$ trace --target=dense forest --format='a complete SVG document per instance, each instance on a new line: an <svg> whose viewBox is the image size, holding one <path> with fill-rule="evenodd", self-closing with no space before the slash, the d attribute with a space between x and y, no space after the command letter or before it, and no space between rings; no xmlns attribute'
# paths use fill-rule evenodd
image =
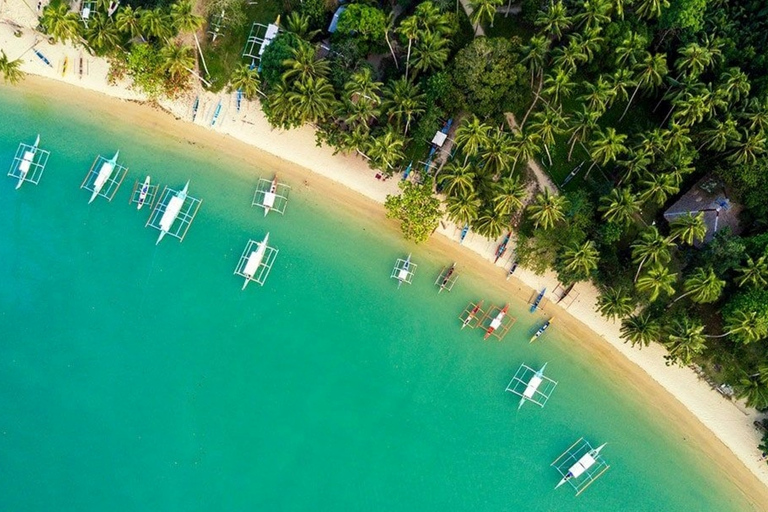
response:
<svg viewBox="0 0 768 512"><path fill-rule="evenodd" d="M716 384L726 384L755 408L768 409L768 52L768 8L762 0L523 0L512 15L497 13L504 0L472 0L470 17L453 1L347 1L333 33L327 31L337 3L329 0L263 1L255 7L241 0L215 0L196 7L188 0L175 3L127 2L111 17L100 9L86 27L64 1L56 0L43 12L40 29L56 40L70 40L112 60L114 77L126 76L150 95L173 95L197 84L196 75L213 91L227 86L260 103L272 125L288 129L308 123L317 128L318 142L366 158L371 166L391 176L413 165L412 177L402 184L404 194L387 200L388 214L402 220L405 237L425 241L443 214L489 239L514 230L518 263L539 272L552 268L565 286L590 279L602 291L597 306L604 316L620 321L623 338L638 348L655 341L668 347L668 364L699 364ZM725 208L739 209L737 231L726 227L713 233L702 212L694 209L666 220L663 213L688 191L707 187L723 194ZM271 23L280 12L282 31L266 49L259 64L239 58L252 20ZM451 148L436 165L425 165L431 137L452 119ZM558 187L539 190L529 176L528 161L541 163ZM203 70L191 37L198 33L211 71ZM202 36L214 21L227 32L218 42ZM7 79L17 65L0 55L0 70Z"/></svg>

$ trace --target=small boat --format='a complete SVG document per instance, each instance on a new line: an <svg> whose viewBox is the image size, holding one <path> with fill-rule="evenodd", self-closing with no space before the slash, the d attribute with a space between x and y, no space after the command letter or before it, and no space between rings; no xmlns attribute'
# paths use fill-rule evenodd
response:
<svg viewBox="0 0 768 512"><path fill-rule="evenodd" d="M519 403L518 410L519 410L527 399L531 399L544 379L543 373L548 363L545 363L531 378L526 387L522 395Z"/></svg>
<svg viewBox="0 0 768 512"><path fill-rule="evenodd" d="M256 251L252 251L247 260L243 273L246 278L242 288L243 291L249 282L260 267L268 247L269 233L267 233L261 243L257 243L258 247Z"/></svg>
<svg viewBox="0 0 768 512"><path fill-rule="evenodd" d="M140 190L138 201L137 209L140 210L143 206L145 202L149 190L150 182L150 176L148 175L145 179Z"/></svg>
<svg viewBox="0 0 768 512"><path fill-rule="evenodd" d="M407 180L411 172L412 168L413 161L411 161L403 173L402 180L403 181Z"/></svg>
<svg viewBox="0 0 768 512"><path fill-rule="evenodd" d="M155 245L157 245L169 231L177 217L186 199L188 190L189 180L185 185L183 189L170 199L162 216L159 224L160 226L160 233Z"/></svg>
<svg viewBox="0 0 768 512"><path fill-rule="evenodd" d="M564 292L558 300L557 302L558 304L564 299L568 296L573 289L575 285L576 284L572 284L567 288L566 288Z"/></svg>
<svg viewBox="0 0 768 512"><path fill-rule="evenodd" d="M211 126L215 125L219 116L222 106L222 104L220 100L215 110L214 115L211 122Z"/></svg>
<svg viewBox="0 0 768 512"><path fill-rule="evenodd" d="M508 303L496 316L491 322L485 334L484 339L488 339L494 331L500 327L504 318L508 312L509 306Z"/></svg>
<svg viewBox="0 0 768 512"><path fill-rule="evenodd" d="M455 270L456 263L454 262L453 264L446 273L442 279L438 293L442 292L444 288L448 285L449 282L451 277Z"/></svg>
<svg viewBox="0 0 768 512"><path fill-rule="evenodd" d="M199 103L199 95L195 100L192 109L192 122L194 122L198 111Z"/></svg>
<svg viewBox="0 0 768 512"><path fill-rule="evenodd" d="M506 250L508 242L509 242L511 236L511 232L509 232L503 239L497 249L494 264L497 263Z"/></svg>
<svg viewBox="0 0 768 512"><path fill-rule="evenodd" d="M542 290L537 296L532 305L529 312L534 313L538 308L540 303L543 298L547 288L543 288Z"/></svg>
<svg viewBox="0 0 768 512"><path fill-rule="evenodd" d="M68 56L65 56L65 57L62 68L62 76L66 76L65 75L67 71L69 60Z"/></svg>
<svg viewBox="0 0 768 512"><path fill-rule="evenodd" d="M552 319L547 320L536 332L531 338L529 342L530 343L531 343L540 337L547 329L551 324L553 322L554 318L550 318Z"/></svg>
<svg viewBox="0 0 768 512"><path fill-rule="evenodd" d="M506 279L509 280L509 278L513 275L516 270L518 266L518 262L516 261L514 261L511 266L507 274Z"/></svg>
<svg viewBox="0 0 768 512"><path fill-rule="evenodd" d="M119 149L112 158L102 163L101 167L94 181L92 195L89 201L89 205L98 196L102 188L106 184L113 172L116 165L119 154Z"/></svg>
<svg viewBox="0 0 768 512"><path fill-rule="evenodd" d="M555 488L559 487L572 478L577 478L591 467L597 462L597 458L601 450L605 447L607 443L606 443L586 453L576 462L570 467L567 473L560 481Z"/></svg>
<svg viewBox="0 0 768 512"><path fill-rule="evenodd" d="M471 320L475 318L481 307L483 303L482 299L469 313L467 317L464 320L461 328L463 329L464 328L469 324Z"/></svg>
<svg viewBox="0 0 768 512"><path fill-rule="evenodd" d="M33 51L39 59L43 61L47 66L52 67L53 67L49 60L38 50L37 49L33 49Z"/></svg>
<svg viewBox="0 0 768 512"><path fill-rule="evenodd" d="M459 243L462 244L468 232L469 228L469 224L465 224L461 231Z"/></svg>
<svg viewBox="0 0 768 512"><path fill-rule="evenodd" d="M581 169L585 162L581 162L580 164L576 166L566 178L563 182L561 186L562 187L566 186L576 175Z"/></svg>
<svg viewBox="0 0 768 512"><path fill-rule="evenodd" d="M398 290L402 284L408 277L411 261L411 254L409 254L402 267L399 271L397 276L398 282Z"/></svg>
<svg viewBox="0 0 768 512"><path fill-rule="evenodd" d="M264 193L263 207L264 209L264 216L266 217L269 212L274 206L278 184L277 175L275 175L271 183L269 191Z"/></svg>
<svg viewBox="0 0 768 512"><path fill-rule="evenodd" d="M84 61L83 56L81 53L78 58L78 75L81 80L84 72Z"/></svg>
<svg viewBox="0 0 768 512"><path fill-rule="evenodd" d="M39 133L36 138L35 142L32 147L24 152L23 156L18 168L20 174L18 182L15 188L19 189L23 183L27 175L32 164L38 148L40 139Z"/></svg>
<svg viewBox="0 0 768 512"><path fill-rule="evenodd" d="M236 108L237 112L240 112L243 94L241 89L236 90Z"/></svg>

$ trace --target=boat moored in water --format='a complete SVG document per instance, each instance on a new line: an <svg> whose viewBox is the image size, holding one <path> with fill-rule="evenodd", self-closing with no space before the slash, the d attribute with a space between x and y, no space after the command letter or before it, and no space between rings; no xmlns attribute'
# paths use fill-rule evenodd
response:
<svg viewBox="0 0 768 512"><path fill-rule="evenodd" d="M93 202L100 192L111 176L115 168L119 154L119 149L112 158L103 162L94 181L92 195L89 201L89 204Z"/></svg>
<svg viewBox="0 0 768 512"><path fill-rule="evenodd" d="M15 188L19 189L23 183L28 173L36 155L40 140L40 136L38 133L34 145L29 149L24 151L22 158L18 165L19 175L18 183Z"/></svg>
<svg viewBox="0 0 768 512"><path fill-rule="evenodd" d="M258 243L258 246L256 250L251 252L246 263L243 273L245 277L245 281L242 287L244 291L247 285L256 273L261 265L268 247L269 233L267 233L262 242Z"/></svg>
<svg viewBox="0 0 768 512"><path fill-rule="evenodd" d="M531 343L537 339L544 333L554 320L554 318L550 318L552 319L547 320L536 332L531 338L529 343Z"/></svg>
<svg viewBox="0 0 768 512"><path fill-rule="evenodd" d="M150 183L151 179L149 174L145 179L140 190L137 207L138 211L142 208L146 200L149 191Z"/></svg>
<svg viewBox="0 0 768 512"><path fill-rule="evenodd" d="M496 316L491 322L484 336L484 339L488 339L494 331L498 329L501 325L503 320L507 313L509 308L508 303L504 307Z"/></svg>
<svg viewBox="0 0 768 512"><path fill-rule="evenodd" d="M156 246L169 231L174 222L178 216L181 209L186 199L189 185L189 181L188 180L183 189L175 195L171 197L161 218L159 225L160 229L160 233L156 242Z"/></svg>

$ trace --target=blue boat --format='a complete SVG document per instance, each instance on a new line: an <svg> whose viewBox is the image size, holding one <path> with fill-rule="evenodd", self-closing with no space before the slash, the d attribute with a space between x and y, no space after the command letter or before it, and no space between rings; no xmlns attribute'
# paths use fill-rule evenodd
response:
<svg viewBox="0 0 768 512"><path fill-rule="evenodd" d="M530 309L530 312L533 313L537 310L540 303L543 298L544 294L545 294L546 288L543 288L542 290L537 296Z"/></svg>
<svg viewBox="0 0 768 512"><path fill-rule="evenodd" d="M506 250L509 241L511 236L511 232L509 232L504 238L498 247L496 253L494 264L497 263Z"/></svg>
<svg viewBox="0 0 768 512"><path fill-rule="evenodd" d="M37 56L39 58L49 67L53 67L49 60L39 51L37 49L33 49L34 52Z"/></svg>
<svg viewBox="0 0 768 512"><path fill-rule="evenodd" d="M217 120L221 110L222 105L220 100L215 110L214 115L211 122L211 126L214 126Z"/></svg>
<svg viewBox="0 0 768 512"><path fill-rule="evenodd" d="M402 181L408 180L407 179L412 169L412 165L413 161L411 161L405 170L402 177Z"/></svg>
<svg viewBox="0 0 768 512"><path fill-rule="evenodd" d="M469 229L469 225L467 224L465 224L461 232L459 243L462 244L467 234Z"/></svg>
<svg viewBox="0 0 768 512"><path fill-rule="evenodd" d="M236 90L236 106L237 112L240 112L242 99L243 94L241 89Z"/></svg>
<svg viewBox="0 0 768 512"><path fill-rule="evenodd" d="M196 121L195 120L199 105L199 96L196 98L192 108L192 122Z"/></svg>

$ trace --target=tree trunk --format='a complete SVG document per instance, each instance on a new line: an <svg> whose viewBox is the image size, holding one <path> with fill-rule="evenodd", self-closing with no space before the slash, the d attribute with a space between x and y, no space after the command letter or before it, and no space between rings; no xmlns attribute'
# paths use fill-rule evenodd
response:
<svg viewBox="0 0 768 512"><path fill-rule="evenodd" d="M569 153L568 151L567 161L570 162L572 157L572 152L574 149L575 145L578 140L578 138L575 133L571 136L571 140L569 140L570 144Z"/></svg>
<svg viewBox="0 0 768 512"><path fill-rule="evenodd" d="M622 115L619 120L619 122L621 122L625 116L635 96L639 89L641 84L639 82L633 94L630 98L628 103Z"/></svg>
<svg viewBox="0 0 768 512"><path fill-rule="evenodd" d="M643 267L645 262L646 262L647 256L641 260L641 261L635 276L634 279L633 283L636 283L640 273Z"/></svg>
<svg viewBox="0 0 768 512"><path fill-rule="evenodd" d="M393 57L393 59L397 69L399 70L399 65L397 59L390 41L388 36L388 32L385 32L385 39L388 46Z"/></svg>
<svg viewBox="0 0 768 512"><path fill-rule="evenodd" d="M538 88L535 94L534 100L526 113L519 126L519 130L522 131L523 128L530 113L540 98L540 93L543 86L543 73L540 73L540 77L539 84Z"/></svg>
<svg viewBox="0 0 768 512"><path fill-rule="evenodd" d="M544 149L548 157L549 163L550 168L551 168L553 164L550 153L548 149L548 145L547 144L543 144Z"/></svg>
<svg viewBox="0 0 768 512"><path fill-rule="evenodd" d="M405 75L406 81L408 80L409 66L412 44L412 40L413 39L409 38L408 50L407 55L406 71Z"/></svg>
<svg viewBox="0 0 768 512"><path fill-rule="evenodd" d="M689 295L694 292L692 291L690 291L682 294L669 304L666 309L670 309L676 302Z"/></svg>
<svg viewBox="0 0 768 512"><path fill-rule="evenodd" d="M597 163L595 160L593 160L591 165L588 169L584 176L585 181L594 166L598 164Z"/></svg>

